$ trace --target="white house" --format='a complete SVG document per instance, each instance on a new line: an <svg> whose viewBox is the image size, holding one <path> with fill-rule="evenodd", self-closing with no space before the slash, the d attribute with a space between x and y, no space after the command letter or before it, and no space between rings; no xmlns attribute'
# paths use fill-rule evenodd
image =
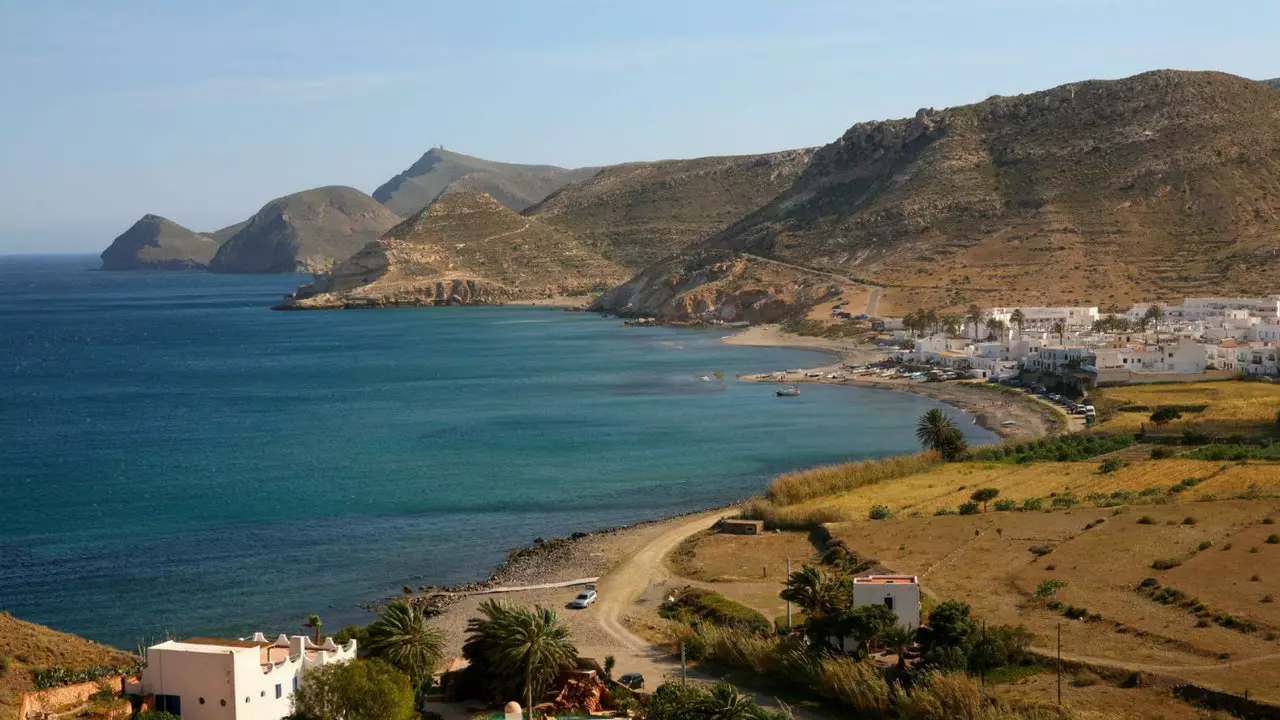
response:
<svg viewBox="0 0 1280 720"><path fill-rule="evenodd" d="M879 604L885 605L897 615L899 624L910 629L917 629L920 625L921 604L918 577L909 575L874 575L863 577L855 577L853 583L853 604L855 608L868 605Z"/></svg>
<svg viewBox="0 0 1280 720"><path fill-rule="evenodd" d="M180 641L165 641L146 650L147 665L142 674L139 694L155 696L153 709L170 712L187 720L279 720L290 714L292 695L306 671L331 663L347 661L356 658L356 643L354 639L344 646L338 646L331 637L318 646L307 636L279 637L270 641L261 633L257 633L249 640L230 640L198 637Z"/></svg>
<svg viewBox="0 0 1280 720"><path fill-rule="evenodd" d="M1029 328L1050 326L1056 322L1061 321L1069 328L1088 328L1101 317L1097 307L1078 307L1064 306L1062 307L1020 307L1024 317L1024 326ZM1009 326L1014 326L1011 320L1013 314L1018 308L992 308L984 312L987 317L992 317L1005 323Z"/></svg>

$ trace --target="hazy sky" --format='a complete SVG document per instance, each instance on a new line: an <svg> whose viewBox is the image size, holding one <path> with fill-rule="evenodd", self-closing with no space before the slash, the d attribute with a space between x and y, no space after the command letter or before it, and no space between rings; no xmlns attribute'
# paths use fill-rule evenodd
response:
<svg viewBox="0 0 1280 720"><path fill-rule="evenodd" d="M0 252L97 252L144 213L157 213L196 230L211 230L241 220L275 196L325 184L346 184L369 192L435 145L496 160L579 165L773 150L829 143L854 122L909 115L921 106L945 107L1092 78L1116 78L1155 68L1214 69L1256 78L1280 76L1280 3L1275 0L913 0L902 2L847 0L530 0L218 2L95 0L0 0Z"/></svg>

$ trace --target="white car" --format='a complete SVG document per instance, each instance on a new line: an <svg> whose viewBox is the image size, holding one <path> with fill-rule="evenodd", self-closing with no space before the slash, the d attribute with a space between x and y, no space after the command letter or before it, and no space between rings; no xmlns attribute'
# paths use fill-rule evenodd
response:
<svg viewBox="0 0 1280 720"><path fill-rule="evenodd" d="M569 603L569 607L575 609L584 609L594 603L598 598L596 590L592 589L586 589L578 595Z"/></svg>

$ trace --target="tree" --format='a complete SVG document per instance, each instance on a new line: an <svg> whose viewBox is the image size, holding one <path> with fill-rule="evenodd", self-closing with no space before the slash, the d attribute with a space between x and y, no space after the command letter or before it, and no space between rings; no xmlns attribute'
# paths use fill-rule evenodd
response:
<svg viewBox="0 0 1280 720"><path fill-rule="evenodd" d="M332 663L308 670L292 697L293 717L299 720L409 720L415 717L414 694L407 676L387 663L374 659Z"/></svg>
<svg viewBox="0 0 1280 720"><path fill-rule="evenodd" d="M1055 321L1051 327L1051 333L1059 336L1060 342L1061 345L1065 346L1065 339L1066 325L1064 321L1058 320L1060 321Z"/></svg>
<svg viewBox="0 0 1280 720"><path fill-rule="evenodd" d="M1146 335L1152 319L1145 314L1136 321L1136 328L1144 334L1144 343L1146 339Z"/></svg>
<svg viewBox="0 0 1280 720"><path fill-rule="evenodd" d="M854 636L858 644L856 652L857 657L863 657L874 642L890 629L898 625L897 615L884 604L877 603L857 607L843 614L839 620L838 625L844 636Z"/></svg>
<svg viewBox="0 0 1280 720"><path fill-rule="evenodd" d="M962 319L958 316L954 315L946 315L941 321L944 328L948 334L953 336L959 334L961 328L963 323Z"/></svg>
<svg viewBox="0 0 1280 720"><path fill-rule="evenodd" d="M1156 344L1160 345L1159 325L1165 318L1165 313L1163 308L1160 304L1156 303L1150 306L1144 314L1144 318L1150 321L1153 327L1156 337Z"/></svg>
<svg viewBox="0 0 1280 720"><path fill-rule="evenodd" d="M422 696L429 689L435 670L443 655L444 641L442 633L432 625L420 608L401 600L387 605L380 614L380 619L369 626L369 637L368 650L371 656L381 658L408 674L417 692Z"/></svg>
<svg viewBox="0 0 1280 720"><path fill-rule="evenodd" d="M975 340L978 340L978 331L982 324L983 312L976 304L971 304L968 308L966 314L966 319L974 326Z"/></svg>
<svg viewBox="0 0 1280 720"><path fill-rule="evenodd" d="M1162 426L1174 420L1180 419L1182 416L1179 410L1174 407L1165 406L1159 408L1150 416L1150 420L1158 425Z"/></svg>
<svg viewBox="0 0 1280 720"><path fill-rule="evenodd" d="M1025 313L1020 308L1014 310L1010 317L1010 322L1014 324L1018 327L1019 335L1019 340L1024 333L1024 328L1026 320Z"/></svg>
<svg viewBox="0 0 1280 720"><path fill-rule="evenodd" d="M967 450L967 444L961 432L954 424L940 409L934 408L922 415L918 423L916 431L916 437L926 449L936 450L943 456L944 460L951 461L961 458Z"/></svg>
<svg viewBox="0 0 1280 720"><path fill-rule="evenodd" d="M574 664L578 656L568 630L559 620L555 612L540 606L530 609L492 600L481 603L479 609L482 617L470 619L467 628L468 635L463 647L463 654L483 676L488 690L509 695L517 691L524 698L531 714L534 695L541 696L558 673Z"/></svg>
<svg viewBox="0 0 1280 720"><path fill-rule="evenodd" d="M977 624L970 616L971 610L969 604L956 601L945 601L934 608L928 615L928 623L918 631L917 640L923 652L927 655L935 653L944 648L956 648L967 651L970 646L977 631Z"/></svg>
<svg viewBox="0 0 1280 720"><path fill-rule="evenodd" d="M851 604L851 588L843 578L834 578L817 568L806 564L799 570L791 573L780 596L784 600L794 603L798 606L810 617L832 616L841 612Z"/></svg>
<svg viewBox="0 0 1280 720"><path fill-rule="evenodd" d="M881 634L880 639L888 648L894 651L898 658L898 668L900 672L906 670L906 654L915 643L917 631L900 624L896 624Z"/></svg>
<svg viewBox="0 0 1280 720"><path fill-rule="evenodd" d="M321 633L323 626L323 622L320 616L316 614L312 614L308 616L306 621L302 627L315 630L314 631L315 644L320 644L321 638Z"/></svg>
<svg viewBox="0 0 1280 720"><path fill-rule="evenodd" d="M988 339L992 339L999 338L1005 328L1005 324L996 318L993 317L986 320L985 325L988 331Z"/></svg>
<svg viewBox="0 0 1280 720"><path fill-rule="evenodd" d="M652 693L646 705L644 715L645 720L790 720L790 713L761 707L750 698L742 695L734 686L722 681L709 688L693 683L668 682L661 685Z"/></svg>
<svg viewBox="0 0 1280 720"><path fill-rule="evenodd" d="M987 504L999 495L999 490L995 488L981 488L972 493L970 499L974 502L982 504L984 513L987 512Z"/></svg>

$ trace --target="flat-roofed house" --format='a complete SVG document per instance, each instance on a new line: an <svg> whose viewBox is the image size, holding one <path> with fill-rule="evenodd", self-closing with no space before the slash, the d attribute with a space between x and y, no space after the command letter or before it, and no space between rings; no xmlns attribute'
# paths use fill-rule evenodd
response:
<svg viewBox="0 0 1280 720"><path fill-rule="evenodd" d="M896 614L900 624L910 629L917 629L920 625L921 602L918 578L912 575L873 575L864 577L855 577L853 583L853 603L855 608L867 605L882 604L886 606Z"/></svg>
<svg viewBox="0 0 1280 720"><path fill-rule="evenodd" d="M306 671L332 663L356 658L355 639L341 647L330 637L318 645L307 636L279 637L269 641L261 632L251 638L239 640L197 637L179 641L171 640L149 647L146 652L147 665L142 674L139 693L153 698L152 709L178 714L185 720L279 720L290 714L292 695Z"/></svg>

